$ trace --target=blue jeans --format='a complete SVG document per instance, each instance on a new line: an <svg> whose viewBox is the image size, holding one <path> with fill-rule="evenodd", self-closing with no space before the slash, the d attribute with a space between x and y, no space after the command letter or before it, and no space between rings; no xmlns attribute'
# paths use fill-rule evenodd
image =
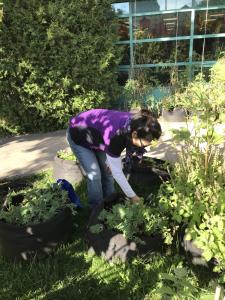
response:
<svg viewBox="0 0 225 300"><path fill-rule="evenodd" d="M74 154L77 158L80 164L83 168L86 174L87 180L88 198L90 207L93 208L102 201L106 197L110 195L115 192L114 185L114 180L112 176L107 169L106 160L106 155L104 152L100 151L91 150L79 145L75 144L72 139L69 133L69 131L67 128L67 140Z"/></svg>

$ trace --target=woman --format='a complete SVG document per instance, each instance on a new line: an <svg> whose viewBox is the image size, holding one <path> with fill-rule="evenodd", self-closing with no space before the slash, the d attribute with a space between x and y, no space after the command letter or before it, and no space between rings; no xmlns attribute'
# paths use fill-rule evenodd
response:
<svg viewBox="0 0 225 300"><path fill-rule="evenodd" d="M127 197L134 203L139 201L139 198L133 190L127 180L122 170L121 153L126 147L127 152L126 161L129 164L134 153L143 155L144 151L144 147L150 145L151 141L159 139L161 132L161 127L156 118L154 118L149 110L142 109L137 113L125 112L103 109L94 109L84 112L82 112L76 116L71 118L67 134L67 139L72 150L86 173L87 179L88 195L90 207L93 208L106 197L110 195L114 192L114 178Z"/></svg>

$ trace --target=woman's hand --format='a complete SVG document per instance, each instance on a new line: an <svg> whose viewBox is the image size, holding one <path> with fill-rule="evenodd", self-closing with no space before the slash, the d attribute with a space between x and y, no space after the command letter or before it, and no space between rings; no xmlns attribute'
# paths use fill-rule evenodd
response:
<svg viewBox="0 0 225 300"><path fill-rule="evenodd" d="M135 204L133 203L139 203L140 201L140 199L137 195L131 198L130 199L131 203Z"/></svg>

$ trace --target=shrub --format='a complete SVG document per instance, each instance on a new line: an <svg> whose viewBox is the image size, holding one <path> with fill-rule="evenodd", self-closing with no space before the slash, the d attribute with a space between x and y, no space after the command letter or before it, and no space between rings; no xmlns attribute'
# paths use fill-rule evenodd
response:
<svg viewBox="0 0 225 300"><path fill-rule="evenodd" d="M115 22L116 17L111 7L111 1L107 0L68 1L64 0L56 1L19 0L15 2L5 0L4 5L4 12L0 32L0 55L1 59L0 76L1 83L0 90L0 106L1 118L7 123L19 128L23 131L31 132L43 130L52 130L65 127L70 116L82 110L100 106L108 107L117 94L116 71L119 60L119 48L115 44L117 38Z"/></svg>

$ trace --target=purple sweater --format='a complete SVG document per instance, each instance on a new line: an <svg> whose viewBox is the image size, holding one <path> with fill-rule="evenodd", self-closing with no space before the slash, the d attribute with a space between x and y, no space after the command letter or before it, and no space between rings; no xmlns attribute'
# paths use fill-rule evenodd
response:
<svg viewBox="0 0 225 300"><path fill-rule="evenodd" d="M88 111L82 112L76 116L72 117L70 121L70 133L71 137L76 144L80 145L89 149L103 151L113 157L119 157L124 148L127 146L126 125L129 120L131 116L131 112L124 112L112 110L102 109L93 109Z"/></svg>

